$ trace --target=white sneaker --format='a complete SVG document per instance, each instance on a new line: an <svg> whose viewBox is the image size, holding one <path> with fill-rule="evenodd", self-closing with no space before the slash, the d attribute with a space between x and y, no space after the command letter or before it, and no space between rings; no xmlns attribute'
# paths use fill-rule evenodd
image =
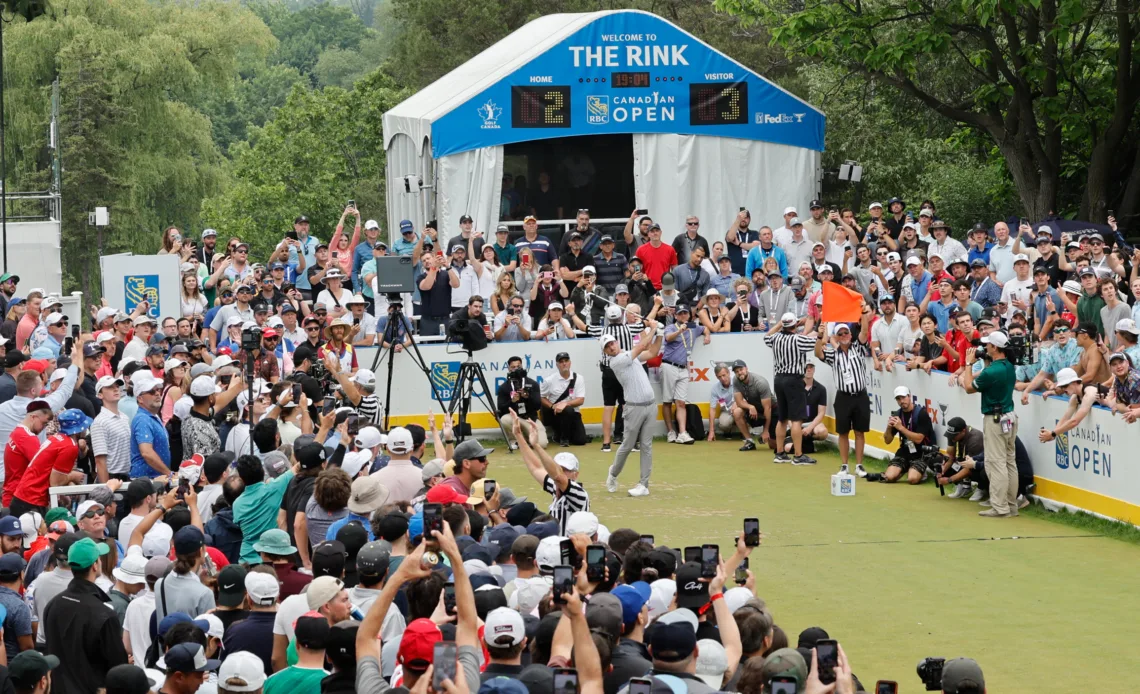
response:
<svg viewBox="0 0 1140 694"><path fill-rule="evenodd" d="M1029 506L1031 502L1023 495L1019 495L1017 498L1017 509L1023 509Z"/></svg>
<svg viewBox="0 0 1140 694"><path fill-rule="evenodd" d="M989 495L980 488L977 488L969 498L969 501L976 502L982 501L984 499Z"/></svg>
<svg viewBox="0 0 1140 694"><path fill-rule="evenodd" d="M679 444L689 444L694 443L694 439L685 431L676 436L675 442Z"/></svg>
<svg viewBox="0 0 1140 694"><path fill-rule="evenodd" d="M856 475L861 478L865 478L868 474L863 464L857 464L855 470Z"/></svg>
<svg viewBox="0 0 1140 694"><path fill-rule="evenodd" d="M639 497L648 496L649 492L648 488L641 484L639 484L628 491L628 494L633 497Z"/></svg>
<svg viewBox="0 0 1140 694"><path fill-rule="evenodd" d="M674 431L669 431L667 434L667 443L673 443L677 442L678 436Z"/></svg>
<svg viewBox="0 0 1140 694"><path fill-rule="evenodd" d="M618 482L617 478L612 475L608 474L606 482L606 488L607 492L612 493L617 492L618 488Z"/></svg>
<svg viewBox="0 0 1140 694"><path fill-rule="evenodd" d="M840 471L839 469L839 474L849 474L849 469L848 464L841 464Z"/></svg>
<svg viewBox="0 0 1140 694"><path fill-rule="evenodd" d="M988 499L979 502L979 505L986 508L990 508L992 507L991 503Z"/></svg>
<svg viewBox="0 0 1140 694"><path fill-rule="evenodd" d="M967 483L959 483L953 492L947 495L950 498L956 499L966 497L970 494L971 485Z"/></svg>

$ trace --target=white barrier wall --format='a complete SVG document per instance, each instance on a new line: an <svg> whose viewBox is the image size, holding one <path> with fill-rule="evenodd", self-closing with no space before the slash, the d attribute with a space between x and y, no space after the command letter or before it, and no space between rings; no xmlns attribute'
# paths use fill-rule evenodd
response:
<svg viewBox="0 0 1140 694"><path fill-rule="evenodd" d="M1054 442L1041 444L1036 437L1041 426L1052 428L1064 413L1068 401L1062 398L1032 395L1028 406L1022 406L1016 393L1019 434L1032 459L1038 496L1113 518L1140 525L1140 467L1126 463L1126 448L1135 444L1140 451L1140 424L1128 424L1105 408L1096 407L1081 425ZM897 370L893 372L872 372L871 402L872 428L867 444L893 451L898 445L885 446L881 435L891 411L897 408L892 396L895 386L907 385L929 413L943 449L947 444L942 434L948 417L962 416L970 426L981 427L980 396L966 394L961 387L949 385L947 373ZM483 367L492 391L506 379L507 361L512 355L521 357L531 377L538 380L555 371L555 354L564 351L571 355L573 367L585 380L587 391L582 413L587 424L601 422L602 404L598 358L600 351L596 340L580 339L571 341L494 343L474 356ZM706 413L715 363L744 359L751 369L772 380L771 351L763 344L761 336L753 334L724 334L715 336L708 346L698 341L690 362L690 399ZM392 425L421 421L429 408L438 413L440 408L423 373L411 363L411 357L397 353L392 380ZM467 356L450 345L423 345L419 346L441 397L449 400L460 365ZM834 384L829 367L817 363L816 380L828 388L828 403L834 398ZM474 429L492 429L496 424L478 406L469 420ZM387 376L386 360L377 367L377 391L383 398ZM370 369L377 350L360 349L360 366Z"/></svg>

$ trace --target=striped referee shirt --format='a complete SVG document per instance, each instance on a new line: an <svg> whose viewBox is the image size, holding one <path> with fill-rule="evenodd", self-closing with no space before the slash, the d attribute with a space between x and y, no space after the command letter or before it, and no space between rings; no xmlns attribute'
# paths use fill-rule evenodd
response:
<svg viewBox="0 0 1140 694"><path fill-rule="evenodd" d="M807 353L814 351L815 343L814 338L782 331L774 334L765 336L765 342L773 351L774 369L775 375L802 375L805 370Z"/></svg>
<svg viewBox="0 0 1140 694"><path fill-rule="evenodd" d="M548 511L559 523L559 534L565 536L568 519L574 513L580 511L588 511L590 506L589 496L582 485L574 480L570 480L565 492L559 492L552 478L548 475L543 482L543 489L553 497Z"/></svg>
<svg viewBox="0 0 1140 694"><path fill-rule="evenodd" d="M867 359L871 353L869 347L858 341L853 341L845 352L832 345L827 345L823 351L823 362L832 367L838 391L849 394L864 394L870 383L870 374L867 364Z"/></svg>
<svg viewBox="0 0 1140 694"><path fill-rule="evenodd" d="M634 336L640 334L644 329L643 323L639 322L630 324L624 323L605 325L589 325L588 330L588 335L593 338L599 338L605 334L612 334L616 339L621 351L631 351L634 345ZM609 366L610 357L603 352L598 365L605 367Z"/></svg>

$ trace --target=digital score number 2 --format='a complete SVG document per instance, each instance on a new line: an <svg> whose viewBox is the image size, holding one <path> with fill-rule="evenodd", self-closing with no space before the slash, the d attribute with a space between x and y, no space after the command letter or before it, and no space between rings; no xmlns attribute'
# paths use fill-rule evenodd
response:
<svg viewBox="0 0 1140 694"><path fill-rule="evenodd" d="M748 124L748 113L747 82L738 82L733 84L719 83L690 83L690 124L695 126L708 125Z"/></svg>
<svg viewBox="0 0 1140 694"><path fill-rule="evenodd" d="M511 119L513 128L567 128L571 127L570 86L513 86L512 90Z"/></svg>

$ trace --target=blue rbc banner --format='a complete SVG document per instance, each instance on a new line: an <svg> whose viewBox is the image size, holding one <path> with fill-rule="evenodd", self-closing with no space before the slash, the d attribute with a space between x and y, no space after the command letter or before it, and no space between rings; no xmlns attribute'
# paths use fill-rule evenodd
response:
<svg viewBox="0 0 1140 694"><path fill-rule="evenodd" d="M125 312L129 314L133 312L137 305L145 301L149 302L148 316L158 319L159 315L159 275L129 275L124 277Z"/></svg>
<svg viewBox="0 0 1140 694"><path fill-rule="evenodd" d="M765 141L824 151L825 118L823 113L666 21L647 12L627 11L603 16L580 29L511 74L445 114L431 125L433 158L483 147L555 137L624 133L672 133L699 134Z"/></svg>

